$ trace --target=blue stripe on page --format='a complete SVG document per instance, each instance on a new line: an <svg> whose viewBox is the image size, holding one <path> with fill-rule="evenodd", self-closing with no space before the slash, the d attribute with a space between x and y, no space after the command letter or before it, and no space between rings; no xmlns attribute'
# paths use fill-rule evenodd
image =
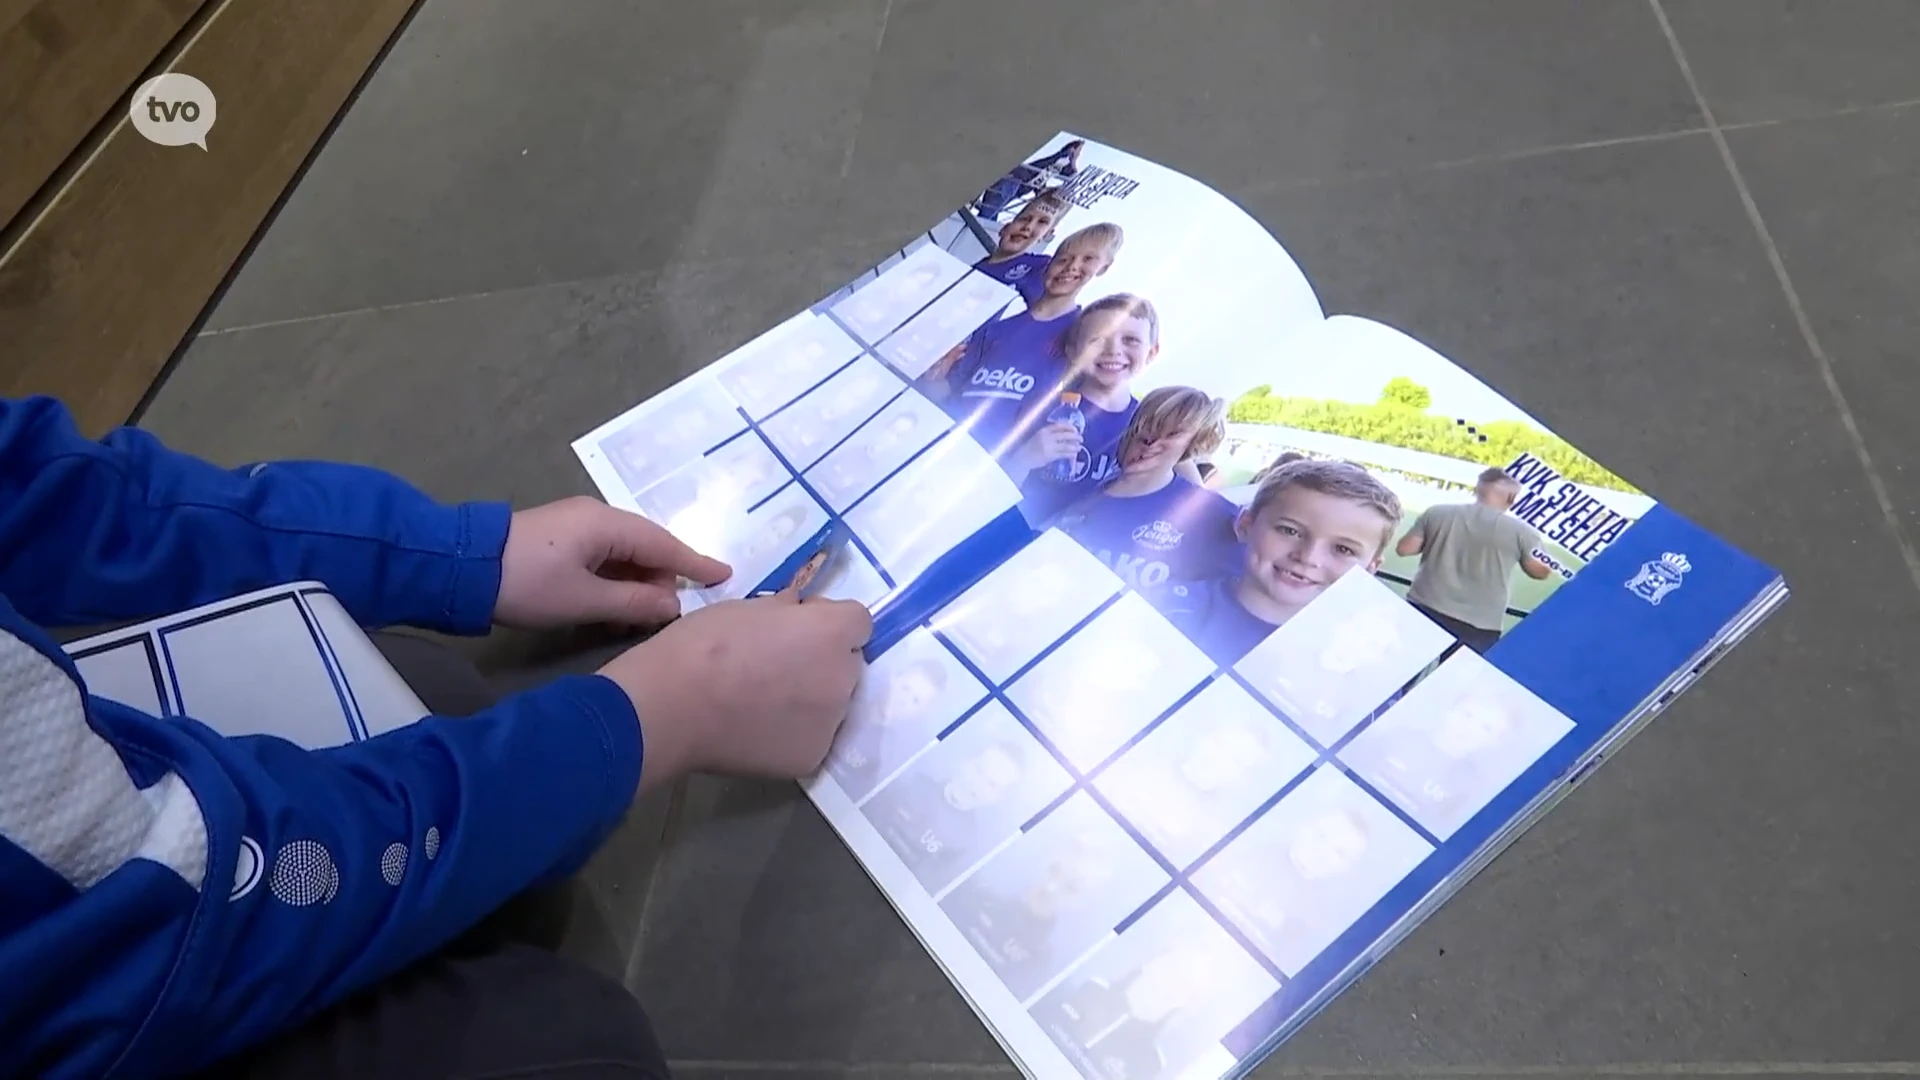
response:
<svg viewBox="0 0 1920 1080"><path fill-rule="evenodd" d="M350 710L348 721L350 733L355 741L363 741L371 737L351 682L347 677L330 640L320 626L317 616L312 612L306 600L307 596L324 590L302 590L296 598L303 619L321 653L331 675L338 673L337 689L344 689Z"/></svg>
<svg viewBox="0 0 1920 1080"><path fill-rule="evenodd" d="M305 605L297 596L292 598L298 613L310 636L311 641L334 688L351 741L364 741L367 737L364 727L359 724L356 710L351 701L351 691L328 650L323 643L323 638Z"/></svg>

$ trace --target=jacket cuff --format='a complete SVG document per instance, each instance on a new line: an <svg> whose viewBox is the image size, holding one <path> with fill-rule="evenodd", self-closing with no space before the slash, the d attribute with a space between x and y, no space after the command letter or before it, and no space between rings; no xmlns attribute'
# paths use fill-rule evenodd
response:
<svg viewBox="0 0 1920 1080"><path fill-rule="evenodd" d="M637 711L625 691L609 678L598 674L562 677L536 693L561 694L577 702L599 727L607 763L605 821L617 821L629 810L637 794L644 757L644 739Z"/></svg>
<svg viewBox="0 0 1920 1080"><path fill-rule="evenodd" d="M471 636L483 635L490 630L502 580L502 560L512 514L511 508L503 503L467 503L457 507L457 543L444 611L447 624L441 628L450 633Z"/></svg>

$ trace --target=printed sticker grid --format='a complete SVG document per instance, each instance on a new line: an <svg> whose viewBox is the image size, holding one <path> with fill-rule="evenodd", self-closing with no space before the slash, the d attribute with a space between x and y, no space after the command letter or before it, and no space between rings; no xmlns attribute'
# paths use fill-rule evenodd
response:
<svg viewBox="0 0 1920 1080"><path fill-rule="evenodd" d="M877 275L875 279L827 308L825 314L869 348L878 344L921 312L972 271L967 265L937 245L924 245Z"/></svg>
<svg viewBox="0 0 1920 1080"><path fill-rule="evenodd" d="M927 247L911 254L847 297L749 343L721 370L674 387L596 440L596 449L632 496L639 510L694 545L735 561L740 572L719 587L681 590L684 609L743 596L812 532L781 528L790 518L802 524L844 523L860 564L890 592L961 538L927 538L890 553L892 565L876 555L875 520L853 528L863 503L935 452L953 427L945 412L921 397L870 346L928 307L965 301L967 311L984 303L970 269L939 248ZM852 319L861 309L847 306L876 286L910 284L892 290L901 310L878 321ZM802 518L766 512L770 504L800 500L819 511ZM982 506L960 509L984 520L1001 508ZM859 591L872 592L862 573Z"/></svg>
<svg viewBox="0 0 1920 1080"><path fill-rule="evenodd" d="M878 344L877 353L908 378L917 379L983 325L1008 308L1018 295L1015 290L977 271L970 270L954 286Z"/></svg>
<svg viewBox="0 0 1920 1080"><path fill-rule="evenodd" d="M1376 661L1399 688L1406 670L1417 666L1411 690L1386 688L1360 696L1375 707L1356 722L1316 723L1320 738L1279 706L1255 663L1220 669L1171 628L1133 591L1085 582L1064 591L1107 593L1087 614L1012 670L987 671L976 659L981 650L952 633L962 625L944 611L919 630L942 642L988 691L985 705L957 721L943 740L984 714L1013 719L1053 758L1070 784L993 853L933 893L952 918L954 897L980 892L977 875L1020 876L1009 860L1049 858L1030 837L1063 807L1097 810L1147 860L1158 889L1083 952L1058 955L1043 979L1033 972L1032 949L985 942L980 926L955 924L1022 1003L1058 1044L1071 1024L1042 1016L1051 1000L1129 938L1130 930L1170 903L1191 904L1259 975L1260 997L1244 993L1206 1007L1163 1008L1186 1017L1178 1036L1156 1028L1154 1058L1170 1077L1186 1066L1167 1056L1171 1047L1195 1060L1263 1002L1275 996L1573 726L1470 650L1460 649L1440 661L1453 639L1426 635L1432 624L1371 578L1347 588L1322 616L1338 615L1320 661L1343 678L1364 679ZM1384 737L1439 730L1453 762L1494 744L1509 729L1521 734L1476 776L1472 802L1443 822L1379 781L1402 760L1376 748ZM1095 695L1118 711L1152 709L1147 721L1123 720L1115 731L1061 728L1074 668L1101 659L1106 673L1138 672L1119 695ZM1136 1075L1147 1049L1114 1040L1139 1026L1114 1016L1092 1045L1061 1046L1086 1076ZM1452 727L1419 720L1443 689L1456 701L1499 700L1515 717L1509 724L1477 714ZM1337 627L1377 628L1383 611L1396 625L1388 649L1361 648ZM1114 644L1147 643L1162 654L1152 662ZM1109 874L1103 888L1126 892Z"/></svg>
<svg viewBox="0 0 1920 1080"><path fill-rule="evenodd" d="M831 442L810 456L818 463L806 469L793 456L795 426L782 420L818 393L883 367L863 352L810 385L789 387L792 398L757 420L716 381L704 379L633 415L624 425L599 439L598 448L630 487L638 510L694 546L735 563L737 574L717 587L683 590L683 607L742 597L828 521L849 524L845 515L940 444L944 426L925 439L907 439L854 484L835 488L832 475L821 473L838 455L871 437L876 425L921 413L924 400L890 373L859 386L857 410L866 414L856 426L838 417ZM861 562L861 592L869 592L864 579L873 575L889 593L908 577L882 561L861 531L848 527L849 542Z"/></svg>

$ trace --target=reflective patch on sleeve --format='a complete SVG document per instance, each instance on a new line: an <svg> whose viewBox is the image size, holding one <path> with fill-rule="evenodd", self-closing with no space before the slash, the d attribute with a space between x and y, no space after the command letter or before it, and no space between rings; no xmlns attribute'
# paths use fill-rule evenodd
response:
<svg viewBox="0 0 1920 1080"><path fill-rule="evenodd" d="M207 874L207 829L202 809L179 775L170 772L146 789L136 787L116 751L88 723L79 686L58 665L26 641L0 629L0 795L0 835L83 891L98 883L131 859L144 859L167 867L198 891Z"/></svg>

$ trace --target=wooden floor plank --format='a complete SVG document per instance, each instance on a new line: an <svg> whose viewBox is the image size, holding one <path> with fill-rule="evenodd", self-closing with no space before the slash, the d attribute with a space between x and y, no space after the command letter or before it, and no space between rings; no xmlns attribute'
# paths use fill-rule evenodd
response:
<svg viewBox="0 0 1920 1080"><path fill-rule="evenodd" d="M10 221L74 151L105 116L123 109L127 92L207 0L0 0L0 185L0 225Z"/></svg>
<svg viewBox="0 0 1920 1080"><path fill-rule="evenodd" d="M191 74L210 86L220 105L206 149L152 145L123 122L0 259L0 395L52 394L66 401L87 430L96 434L127 420L328 126L408 12L414 0L220 0L221 4L168 69Z"/></svg>

